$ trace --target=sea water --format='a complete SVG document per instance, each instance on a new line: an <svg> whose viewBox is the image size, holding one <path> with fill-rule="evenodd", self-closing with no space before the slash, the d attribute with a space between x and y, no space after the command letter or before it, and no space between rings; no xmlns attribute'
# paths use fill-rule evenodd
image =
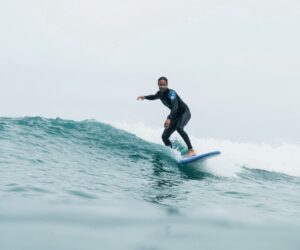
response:
<svg viewBox="0 0 300 250"><path fill-rule="evenodd" d="M208 160L188 165L178 165L177 160L185 151L184 143L176 136L172 137L174 146L172 150L162 145L160 136L162 131L139 124L108 124L93 120L77 121L36 117L0 118L0 250L28 249L32 250L59 249L85 250L94 249L134 249L147 250L170 249L252 249L272 250L300 249L300 146L289 144L276 145L239 143L214 139L191 138L198 154L220 149L222 155Z"/></svg>

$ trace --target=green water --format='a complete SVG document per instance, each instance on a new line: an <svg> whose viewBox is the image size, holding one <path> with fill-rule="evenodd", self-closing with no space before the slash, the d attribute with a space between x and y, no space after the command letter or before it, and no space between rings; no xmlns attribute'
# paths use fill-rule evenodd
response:
<svg viewBox="0 0 300 250"><path fill-rule="evenodd" d="M300 176L278 171L271 171L258 167L239 166L240 170L233 176L225 176L209 170L214 167L214 160L208 166L203 163L184 166L178 165L172 151L159 144L146 141L133 134L96 121L86 121L78 122L59 119L49 119L38 117L27 117L23 118L0 118L0 249L6 250L15 249L137 249L145 250L164 249L300 249L299 231L300 227ZM183 152L183 148L179 142L175 142L176 150ZM227 167L227 163L220 158L218 163ZM296 169L298 163L294 160Z"/></svg>

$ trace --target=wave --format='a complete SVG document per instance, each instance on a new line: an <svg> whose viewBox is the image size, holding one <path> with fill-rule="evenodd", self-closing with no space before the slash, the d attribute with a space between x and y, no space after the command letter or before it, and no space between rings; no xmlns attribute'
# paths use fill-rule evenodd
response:
<svg viewBox="0 0 300 250"><path fill-rule="evenodd" d="M97 164L119 166L132 166L138 164L144 165L163 164L175 168L179 168L176 160L185 151L185 147L180 137L175 134L172 138L175 146L175 150L170 150L162 145L161 138L161 129L148 127L141 123L131 125L123 123L104 123L93 120L77 121L59 119L48 119L40 117L26 117L22 118L0 118L0 137L1 149L0 154L1 158L0 163L5 164L33 164L64 165L76 162L82 164ZM299 145L286 144L275 146L264 144L239 143L214 139L202 139L191 136L195 149L200 153L219 149L223 154L200 164L195 164L192 169L179 167L188 175L196 171L218 177L243 177L245 172L252 171L247 177L254 176L258 173L266 178L277 173L282 173L282 179L285 175L300 177L300 149Z"/></svg>
<svg viewBox="0 0 300 250"><path fill-rule="evenodd" d="M264 143L260 144L246 143L240 143L226 140L210 139L203 139L191 136L191 140L195 149L199 153L204 153L210 151L219 150L223 153L221 156L209 160L201 167L217 176L236 176L240 173L246 170L264 170L268 172L281 173L292 176L300 177L300 145L284 143L278 146L271 145ZM117 127L123 129L136 135L148 141L157 143L161 143L161 138L162 129L153 128L145 126L143 123L132 124L124 123L111 123ZM180 137L175 132L172 136L174 142L179 142L181 146L181 152L184 147L184 143Z"/></svg>

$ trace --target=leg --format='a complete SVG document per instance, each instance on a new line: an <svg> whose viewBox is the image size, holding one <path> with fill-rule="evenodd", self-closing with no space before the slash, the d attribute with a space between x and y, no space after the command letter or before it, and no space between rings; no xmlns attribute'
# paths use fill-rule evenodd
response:
<svg viewBox="0 0 300 250"><path fill-rule="evenodd" d="M174 122L171 122L170 127L165 129L162 135L162 139L163 141L166 146L170 146L172 149L172 145L170 140L169 139L169 138L171 135L176 129L176 124L178 123Z"/></svg>
<svg viewBox="0 0 300 250"><path fill-rule="evenodd" d="M192 150L193 148L190 141L188 134L184 131L184 126L187 124L191 117L190 111L186 111L186 112L182 114L182 115L179 119L176 129L177 131L181 136L185 142L189 150Z"/></svg>

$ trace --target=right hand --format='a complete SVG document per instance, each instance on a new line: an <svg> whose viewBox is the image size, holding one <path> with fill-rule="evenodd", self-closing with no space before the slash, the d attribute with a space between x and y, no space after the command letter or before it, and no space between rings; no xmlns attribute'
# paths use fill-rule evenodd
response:
<svg viewBox="0 0 300 250"><path fill-rule="evenodd" d="M146 98L144 96L141 96L137 97L137 100L144 100Z"/></svg>
<svg viewBox="0 0 300 250"><path fill-rule="evenodd" d="M166 129L170 127L171 121L170 119L166 119L166 121L164 123L164 128L166 128Z"/></svg>

